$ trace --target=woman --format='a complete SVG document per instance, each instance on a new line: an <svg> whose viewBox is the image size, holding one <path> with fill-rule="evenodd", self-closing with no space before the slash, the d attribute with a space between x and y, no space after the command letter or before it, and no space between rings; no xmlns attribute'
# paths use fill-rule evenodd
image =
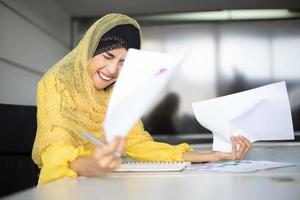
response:
<svg viewBox="0 0 300 200"><path fill-rule="evenodd" d="M39 180L40 185L66 176L75 177L79 175L86 176L103 176L121 165L121 159L115 156L114 152L125 152L129 157L141 161L179 161L208 162L222 160L242 159L251 147L251 143L244 137L232 137L232 153L210 152L194 152L186 143L175 146L163 143L154 142L149 134L144 129L140 121L131 130L126 138L117 137L104 148L98 148L84 139L81 134L85 130L99 138L105 140L105 135L103 131L103 122L112 86L116 79L126 55L128 48L140 49L140 28L137 22L127 16L119 14L109 14L100 19L91 26L77 46L46 73L39 82L37 97L37 119L38 127L32 155L34 161L41 169ZM240 145L239 151L236 147L236 143Z"/></svg>

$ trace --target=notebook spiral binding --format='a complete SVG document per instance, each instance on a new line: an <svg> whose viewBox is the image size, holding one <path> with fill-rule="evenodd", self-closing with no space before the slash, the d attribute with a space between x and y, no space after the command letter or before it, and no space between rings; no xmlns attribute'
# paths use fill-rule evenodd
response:
<svg viewBox="0 0 300 200"><path fill-rule="evenodd" d="M134 164L132 165L137 164L156 164L154 165L159 164L188 164L191 162L177 161L127 161L122 164Z"/></svg>
<svg viewBox="0 0 300 200"><path fill-rule="evenodd" d="M131 161L127 161L122 164L121 167L113 171L118 172L150 172L177 171L181 171L185 169L186 168L191 166L191 163L189 162L177 162L173 161L161 162L147 162Z"/></svg>

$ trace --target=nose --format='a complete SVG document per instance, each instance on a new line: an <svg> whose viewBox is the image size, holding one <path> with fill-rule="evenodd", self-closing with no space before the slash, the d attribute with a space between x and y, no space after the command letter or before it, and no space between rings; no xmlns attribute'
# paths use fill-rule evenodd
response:
<svg viewBox="0 0 300 200"><path fill-rule="evenodd" d="M109 75L114 77L117 76L118 72L118 63L114 62L110 63L107 67L107 71L109 74Z"/></svg>

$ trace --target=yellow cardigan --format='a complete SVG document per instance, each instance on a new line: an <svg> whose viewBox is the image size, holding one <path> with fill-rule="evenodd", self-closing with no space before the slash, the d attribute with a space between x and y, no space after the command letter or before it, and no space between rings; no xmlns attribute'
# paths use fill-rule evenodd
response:
<svg viewBox="0 0 300 200"><path fill-rule="evenodd" d="M69 168L69 163L81 156L89 156L93 153L95 146L84 139L81 134L84 129L100 139L105 139L105 135L103 131L103 123L109 98L112 90L112 86L100 91L96 90L89 75L87 67L90 60L102 35L114 26L121 24L131 24L139 28L137 22L125 15L117 14L110 14L105 16L93 24L86 33L78 45L74 49L51 68L42 78L38 83L37 100L37 131L32 153L32 157L35 163L41 168L39 184L44 184L49 182L67 176L74 177L78 176L75 172ZM134 159L141 161L182 161L182 153L191 149L186 143L182 144L175 147L164 143L154 142L149 134L144 129L140 120L132 129L127 136L125 142L125 153Z"/></svg>

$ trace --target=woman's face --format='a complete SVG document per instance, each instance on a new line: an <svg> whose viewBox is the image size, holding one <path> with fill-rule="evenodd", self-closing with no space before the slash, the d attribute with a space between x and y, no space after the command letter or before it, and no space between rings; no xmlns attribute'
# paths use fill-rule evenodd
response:
<svg viewBox="0 0 300 200"><path fill-rule="evenodd" d="M115 82L118 76L120 70L123 64L127 51L125 48L117 48L119 49L114 49L97 55L92 58L90 63L89 66L89 72L93 82L94 86L97 90L100 90L105 88Z"/></svg>

